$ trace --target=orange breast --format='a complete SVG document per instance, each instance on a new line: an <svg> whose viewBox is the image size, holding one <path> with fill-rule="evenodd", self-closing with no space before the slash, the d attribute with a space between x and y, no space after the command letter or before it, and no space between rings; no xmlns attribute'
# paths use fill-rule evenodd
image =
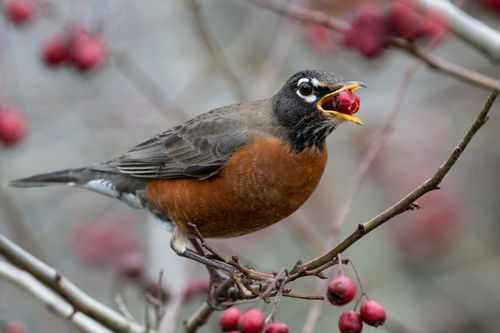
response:
<svg viewBox="0 0 500 333"><path fill-rule="evenodd" d="M179 229L186 230L193 235L187 226L188 221L194 223L204 237L220 238L240 236L261 229L277 222L293 213L308 199L318 184L326 166L327 158L327 149L320 151L315 148L307 149L300 153L290 152L290 145L282 145L280 140L273 138L256 138L237 150L233 156L221 169L217 175L204 180L192 179L164 180L154 180L149 182L146 191L147 199L153 207L172 218Z"/></svg>

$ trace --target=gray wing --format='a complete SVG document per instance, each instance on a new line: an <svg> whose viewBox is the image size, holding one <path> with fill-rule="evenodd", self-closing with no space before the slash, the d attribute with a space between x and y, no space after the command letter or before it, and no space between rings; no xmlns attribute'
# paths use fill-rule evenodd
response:
<svg viewBox="0 0 500 333"><path fill-rule="evenodd" d="M237 149L245 144L247 140L247 129L243 120L236 114L224 112L224 109L217 109L198 116L183 124L168 130L142 143L128 151L122 156L110 161L92 166L93 170L122 173L141 178L158 179L169 179L206 176L218 170L234 153Z"/></svg>

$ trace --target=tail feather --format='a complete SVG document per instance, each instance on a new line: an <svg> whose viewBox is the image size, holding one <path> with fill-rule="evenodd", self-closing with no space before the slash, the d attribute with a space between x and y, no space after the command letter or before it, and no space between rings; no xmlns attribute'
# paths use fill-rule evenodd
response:
<svg viewBox="0 0 500 333"><path fill-rule="evenodd" d="M57 185L77 184L82 182L81 175L85 169L67 169L65 170L35 175L28 177L14 180L6 184L6 186L13 187L21 188L36 187L41 187Z"/></svg>

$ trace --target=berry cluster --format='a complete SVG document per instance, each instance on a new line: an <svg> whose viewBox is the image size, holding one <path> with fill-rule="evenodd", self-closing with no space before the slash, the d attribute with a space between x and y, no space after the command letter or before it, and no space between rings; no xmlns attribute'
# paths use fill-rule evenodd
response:
<svg viewBox="0 0 500 333"><path fill-rule="evenodd" d="M350 27L343 33L344 44L348 47L358 50L361 54L367 58L377 58L383 53L387 45L387 38L392 36L402 38L409 41L413 41L424 38L430 38L434 39L443 37L447 30L448 22L440 13L434 12L422 12L412 0L392 0L389 7L385 12L382 8L372 5L368 5L359 7L350 20Z"/></svg>
<svg viewBox="0 0 500 333"><path fill-rule="evenodd" d="M345 311L340 316L338 325L341 332L344 333L357 333L362 332L363 322L368 325L376 327L383 324L386 319L384 308L374 301L369 300L362 303L359 315L356 311L357 306L362 297L367 295L361 286L363 291L359 298L354 310ZM344 276L341 267L339 263L339 269L334 279L331 280L327 288L327 295L328 299L333 305L340 306L347 304L355 298L356 292L356 286L348 277Z"/></svg>
<svg viewBox="0 0 500 333"><path fill-rule="evenodd" d="M265 323L265 318L262 312L256 309L252 309L242 314L241 311L235 308L231 308L224 311L220 319L220 325L223 332L238 333L261 333L264 331ZM288 327L285 323L279 322L273 322L267 326L264 333L289 333Z"/></svg>
<svg viewBox="0 0 500 333"><path fill-rule="evenodd" d="M107 49L105 43L96 35L80 27L76 27L71 29L67 32L55 35L48 38L43 45L42 52L42 57L45 64L50 67L56 67L67 64L83 72L99 69L104 65L107 59Z"/></svg>
<svg viewBox="0 0 500 333"><path fill-rule="evenodd" d="M108 53L106 45L99 36L79 26L75 25L64 32L48 37L44 43L41 50L42 59L47 66L54 68L65 64L70 65L82 72L94 71L100 69L106 62L108 57ZM17 26L25 25L33 20L38 10L38 4L31 0L8 0L3 7L4 14L8 20Z"/></svg>

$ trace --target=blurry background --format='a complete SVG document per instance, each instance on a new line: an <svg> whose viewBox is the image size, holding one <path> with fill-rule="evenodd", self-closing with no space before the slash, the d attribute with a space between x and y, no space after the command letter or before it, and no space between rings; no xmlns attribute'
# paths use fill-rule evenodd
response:
<svg viewBox="0 0 500 333"><path fill-rule="evenodd" d="M320 185L307 203L294 216L265 230L236 239L210 240L211 245L225 255L237 254L242 262L268 273L283 267L290 268L300 259L307 261L324 252L322 245L331 233L333 220L363 153L368 149L394 101L405 70L413 57L391 49L375 59L367 59L355 50L344 48L339 34L289 20L245 0L175 1L42 1L37 3L36 13L27 23L13 24L12 19L0 18L0 106L19 109L27 121L26 135L18 142L0 147L0 183L41 172L88 165L115 157L142 141L174 125L213 108L250 99L270 98L293 73L305 69L319 69L340 73L345 79L363 81L369 88L357 91L362 103L358 115L365 125L345 124L328 137L329 163ZM441 190L428 194L418 201L422 208L400 215L355 244L343 256L354 261L370 297L383 305L389 318L376 332L500 332L500 209L498 192L500 188L500 117L497 103L492 109L490 120L479 132L441 186ZM94 193L61 187L38 189L0 188L0 232L55 268L91 296L115 309L114 295L121 294L133 315L142 320L145 306L142 295L163 268L165 290L189 287L191 292L179 317L177 331L182 332L182 321L206 299L203 290L207 280L206 268L178 259L169 248L170 234L159 229L146 213ZM431 176L459 142L476 117L490 92L421 67L412 79L387 142L377 156L336 238L340 240L362 224L383 211ZM70 326L50 314L29 295L10 284L0 280L0 319L4 322L22 320L30 332L69 332ZM66 65L47 67L42 55L47 39L70 31L74 35L85 34L105 45L94 46L100 62L93 69ZM482 55L450 34L438 45L433 54L496 79L500 71ZM312 301L284 298L276 319L287 323L293 332L301 332ZM364 1L312 1L310 6L347 20ZM326 303L314 332L336 332L338 316L352 305L337 309ZM500 28L499 16L470 0L461 2L464 10L494 28ZM300 279L291 285L295 294L314 294L315 277ZM141 279L125 278L123 269L140 266L143 259L147 272ZM219 316L217 312L199 332L217 332ZM179 281L178 275L188 273L190 281ZM354 279L351 267L344 268L347 275ZM363 331L374 332L368 325Z"/></svg>

